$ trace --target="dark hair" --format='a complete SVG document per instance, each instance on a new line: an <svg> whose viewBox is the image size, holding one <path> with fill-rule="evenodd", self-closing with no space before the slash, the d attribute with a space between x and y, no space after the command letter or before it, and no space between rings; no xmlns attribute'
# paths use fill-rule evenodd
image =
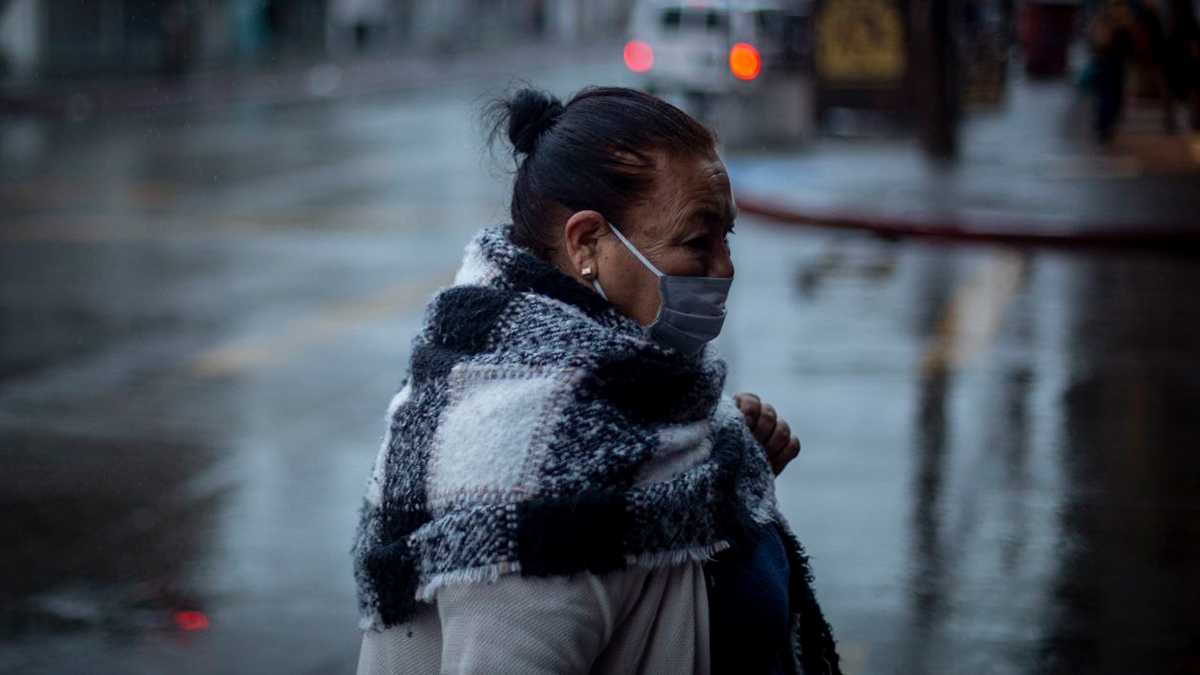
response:
<svg viewBox="0 0 1200 675"><path fill-rule="evenodd" d="M579 92L565 105L546 92L525 88L490 103L483 116L490 129L489 146L493 146L502 129L507 134L517 165L510 210L512 219L511 240L549 261L557 238L554 223L574 211L594 209L613 222L623 222L630 209L645 200L652 190L657 154L676 157L699 156L715 153L716 139L712 131L674 106L638 90L613 87L590 87Z"/></svg>

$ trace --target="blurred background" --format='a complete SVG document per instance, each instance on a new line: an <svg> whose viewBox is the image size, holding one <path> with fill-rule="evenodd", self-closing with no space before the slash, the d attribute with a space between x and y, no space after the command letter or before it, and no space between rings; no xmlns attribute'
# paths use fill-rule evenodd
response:
<svg viewBox="0 0 1200 675"><path fill-rule="evenodd" d="M719 349L730 363L730 391L755 390L797 428L805 450L777 482L782 508L811 552L821 600L839 638L846 673L1200 673L1200 134L1196 133L1200 47L1191 0L841 0L740 2L592 0L0 0L0 671L7 673L353 673L359 641L349 551L359 503L427 296L451 279L466 241L479 227L507 219L508 165L485 152L476 114L487 97L524 81L565 96L590 83L643 87L683 107L718 129L742 215L732 244L738 273Z"/></svg>

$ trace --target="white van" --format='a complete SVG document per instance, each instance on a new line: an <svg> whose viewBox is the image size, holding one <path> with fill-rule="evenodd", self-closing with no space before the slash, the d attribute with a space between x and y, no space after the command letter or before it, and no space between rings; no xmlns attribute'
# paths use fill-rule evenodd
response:
<svg viewBox="0 0 1200 675"><path fill-rule="evenodd" d="M641 75L643 89L659 95L717 95L752 89L775 68L799 68L808 51L807 24L807 4L777 1L747 0L703 1L681 2L677 0L639 0L632 10L624 56L626 66Z"/></svg>

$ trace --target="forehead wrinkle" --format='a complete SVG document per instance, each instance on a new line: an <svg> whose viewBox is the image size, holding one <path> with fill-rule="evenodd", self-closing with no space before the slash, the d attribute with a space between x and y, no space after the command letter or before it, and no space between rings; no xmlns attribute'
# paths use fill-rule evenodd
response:
<svg viewBox="0 0 1200 675"><path fill-rule="evenodd" d="M719 161L714 161L704 169L703 182L697 182L693 187L694 193L685 209L683 219L689 220L698 215L711 216L720 221L722 228L736 220L737 210L732 198L731 187L727 172Z"/></svg>
<svg viewBox="0 0 1200 675"><path fill-rule="evenodd" d="M722 229L731 223L736 208L733 204L728 174L718 157L705 158L671 157L660 154L656 157L659 173L657 195L650 198L651 203L657 201L657 209L666 216L666 231L660 234L668 238L675 238L687 233L688 226L695 222L695 216L700 213L708 212L725 221Z"/></svg>

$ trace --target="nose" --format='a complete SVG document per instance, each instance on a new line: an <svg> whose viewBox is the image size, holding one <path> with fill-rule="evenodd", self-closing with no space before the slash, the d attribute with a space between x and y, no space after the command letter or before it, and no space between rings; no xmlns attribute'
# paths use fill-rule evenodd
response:
<svg viewBox="0 0 1200 675"><path fill-rule="evenodd" d="M727 245L720 252L715 255L714 260L710 262L706 271L706 276L717 278L733 278L735 270Z"/></svg>

